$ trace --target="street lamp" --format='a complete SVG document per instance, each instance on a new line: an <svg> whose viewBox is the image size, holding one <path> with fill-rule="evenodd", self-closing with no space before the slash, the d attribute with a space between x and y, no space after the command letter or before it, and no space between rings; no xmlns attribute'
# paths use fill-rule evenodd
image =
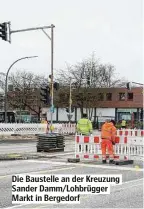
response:
<svg viewBox="0 0 144 209"><path fill-rule="evenodd" d="M5 109L4 107L5 111L5 124L7 121L7 89L8 75L10 70L13 66L14 64L20 61L25 59L29 59L39 57L37 56L29 56L27 57L23 57L19 59L12 63L8 69L6 74L5 87Z"/></svg>

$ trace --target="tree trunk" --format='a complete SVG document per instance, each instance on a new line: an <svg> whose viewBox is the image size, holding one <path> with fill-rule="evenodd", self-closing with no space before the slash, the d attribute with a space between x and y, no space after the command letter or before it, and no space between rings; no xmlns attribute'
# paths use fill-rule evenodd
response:
<svg viewBox="0 0 144 209"><path fill-rule="evenodd" d="M40 119L41 107L39 107L39 110L37 116L38 114L38 121L40 121Z"/></svg>
<svg viewBox="0 0 144 209"><path fill-rule="evenodd" d="M81 119L83 116L83 107L80 107L81 115Z"/></svg>

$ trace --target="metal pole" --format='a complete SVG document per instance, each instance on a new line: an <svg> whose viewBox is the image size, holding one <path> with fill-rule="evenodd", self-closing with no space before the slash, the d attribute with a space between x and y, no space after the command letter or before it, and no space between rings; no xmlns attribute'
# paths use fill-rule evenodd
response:
<svg viewBox="0 0 144 209"><path fill-rule="evenodd" d="M15 30L10 31L10 34L14 33L23 32L31 31L38 30L51 28L53 25L49 26L47 26L37 27L29 28L25 29Z"/></svg>
<svg viewBox="0 0 144 209"><path fill-rule="evenodd" d="M71 121L70 116L71 118L71 83L72 79L70 77L70 89L69 102L69 121Z"/></svg>
<svg viewBox="0 0 144 209"><path fill-rule="evenodd" d="M51 25L51 127L53 124L53 108L54 104L53 97L53 59L54 45L54 30L53 32L54 25Z"/></svg>
<svg viewBox="0 0 144 209"><path fill-rule="evenodd" d="M24 59L34 58L38 56L31 56L29 57L24 57L19 59L12 63L8 69L6 74L5 87L5 103L4 107L5 111L5 123L7 123L7 88L8 76L9 72L13 65L19 61L23 60Z"/></svg>
<svg viewBox="0 0 144 209"><path fill-rule="evenodd" d="M135 82L131 82L135 84L142 85L143 87L144 84Z"/></svg>

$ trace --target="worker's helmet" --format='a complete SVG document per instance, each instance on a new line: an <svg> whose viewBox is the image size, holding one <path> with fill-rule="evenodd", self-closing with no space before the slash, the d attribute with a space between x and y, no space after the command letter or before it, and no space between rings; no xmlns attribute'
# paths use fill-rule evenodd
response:
<svg viewBox="0 0 144 209"><path fill-rule="evenodd" d="M113 125L117 125L116 124L115 120L111 120L111 123L113 123Z"/></svg>
<svg viewBox="0 0 144 209"><path fill-rule="evenodd" d="M87 114L85 113L83 113L83 118L87 118Z"/></svg>

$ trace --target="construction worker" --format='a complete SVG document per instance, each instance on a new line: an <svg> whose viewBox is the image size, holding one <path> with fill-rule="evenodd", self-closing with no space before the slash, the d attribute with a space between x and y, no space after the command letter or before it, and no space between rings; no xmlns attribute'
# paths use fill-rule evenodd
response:
<svg viewBox="0 0 144 209"><path fill-rule="evenodd" d="M102 158L102 162L105 163L106 163L106 150L108 150L109 158L109 163L113 163L114 159L113 145L115 144L116 129L115 124L116 124L114 120L110 120L112 121L107 121L102 125L101 132L101 136L102 142L101 142Z"/></svg>
<svg viewBox="0 0 144 209"><path fill-rule="evenodd" d="M47 118L45 118L41 120L41 124L47 124L47 125L43 127L43 131L46 133L50 132L49 131L49 124Z"/></svg>
<svg viewBox="0 0 144 209"><path fill-rule="evenodd" d="M88 135L92 134L92 125L91 121L87 118L87 114L84 113L82 118L78 121L77 126L77 132L80 134L84 135Z"/></svg>
<svg viewBox="0 0 144 209"><path fill-rule="evenodd" d="M123 119L121 123L121 128L125 129L126 127L126 120Z"/></svg>
<svg viewBox="0 0 144 209"><path fill-rule="evenodd" d="M77 126L77 133L80 134L88 136L88 135L92 134L92 125L91 121L87 118L87 114L84 113L82 118L78 121ZM86 152L88 150L88 146L86 144ZM79 149L81 152L81 145L79 145Z"/></svg>

